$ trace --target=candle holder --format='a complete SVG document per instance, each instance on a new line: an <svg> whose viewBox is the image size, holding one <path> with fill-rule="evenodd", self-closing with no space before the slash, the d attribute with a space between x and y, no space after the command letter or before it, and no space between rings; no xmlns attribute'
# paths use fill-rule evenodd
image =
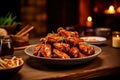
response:
<svg viewBox="0 0 120 80"><path fill-rule="evenodd" d="M120 32L118 31L114 31L112 34L112 47L119 48L120 48Z"/></svg>
<svg viewBox="0 0 120 80"><path fill-rule="evenodd" d="M111 29L106 27L99 27L95 29L95 34L96 36L100 36L104 37L109 38L111 34Z"/></svg>

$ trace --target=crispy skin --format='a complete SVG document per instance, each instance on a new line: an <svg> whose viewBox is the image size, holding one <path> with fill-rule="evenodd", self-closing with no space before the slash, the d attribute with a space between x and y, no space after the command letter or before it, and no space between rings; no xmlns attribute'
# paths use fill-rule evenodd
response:
<svg viewBox="0 0 120 80"><path fill-rule="evenodd" d="M47 43L51 43L60 42L64 41L65 38L64 38L58 34L54 34L50 33L46 36L47 42Z"/></svg>
<svg viewBox="0 0 120 80"><path fill-rule="evenodd" d="M85 56L85 55L81 53L77 47L72 47L69 52L69 55L74 58L86 57Z"/></svg>
<svg viewBox="0 0 120 80"><path fill-rule="evenodd" d="M89 46L87 46L88 52L88 53L86 54L91 55L95 53L95 49L93 47Z"/></svg>
<svg viewBox="0 0 120 80"><path fill-rule="evenodd" d="M50 43L58 42L56 41L59 39L59 35L58 34L54 34L50 33L45 37L47 38L47 42Z"/></svg>
<svg viewBox="0 0 120 80"><path fill-rule="evenodd" d="M57 58L62 58L63 59L70 58L70 56L65 53L60 51L56 49L53 49L53 52Z"/></svg>
<svg viewBox="0 0 120 80"><path fill-rule="evenodd" d="M79 48L82 53L88 56L94 54L95 53L95 49L91 46L83 44L79 44Z"/></svg>
<svg viewBox="0 0 120 80"><path fill-rule="evenodd" d="M77 37L68 37L66 40L67 42L73 46L75 46L81 42L83 42L83 40Z"/></svg>
<svg viewBox="0 0 120 80"><path fill-rule="evenodd" d="M38 54L40 49L42 48L43 44L40 43L36 45L34 49L33 55L37 56L37 55L41 56Z"/></svg>
<svg viewBox="0 0 120 80"><path fill-rule="evenodd" d="M55 48L63 52L68 52L70 49L70 45L65 43L55 43L53 44Z"/></svg>
<svg viewBox="0 0 120 80"><path fill-rule="evenodd" d="M66 37L79 37L78 32L74 31L75 32L71 31L68 31L64 29L61 27L60 28L59 27L57 31L59 35Z"/></svg>
<svg viewBox="0 0 120 80"><path fill-rule="evenodd" d="M59 40L59 35L58 34L54 34L50 33L44 38L40 38L40 43L44 43L44 44L48 43L52 43L57 42L58 38Z"/></svg>
<svg viewBox="0 0 120 80"><path fill-rule="evenodd" d="M72 47L69 52L70 56L74 58L75 58L79 57L79 53L81 52L78 51L80 50L75 47Z"/></svg>
<svg viewBox="0 0 120 80"><path fill-rule="evenodd" d="M49 58L53 57L52 56L52 51L51 53L52 49L51 51L51 45L49 44L44 44L40 50L40 52L42 55L43 56Z"/></svg>

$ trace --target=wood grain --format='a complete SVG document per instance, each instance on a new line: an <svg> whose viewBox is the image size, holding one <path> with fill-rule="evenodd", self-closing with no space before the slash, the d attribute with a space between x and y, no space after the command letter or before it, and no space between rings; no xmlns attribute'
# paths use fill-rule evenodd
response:
<svg viewBox="0 0 120 80"><path fill-rule="evenodd" d="M35 79L42 80L84 80L97 77L106 76L106 75L119 74L120 76L120 49L116 49L111 47L111 41L107 41L105 44L101 45L98 46L102 48L102 52L98 57L91 61L87 63L79 65L67 66L60 66L46 65L39 63L39 61L35 59L29 58L29 56L25 54L23 50L21 50L15 51L15 55L21 57L22 57L25 62L25 63L22 69L13 77L12 76L12 80L37 80ZM36 43L36 41L40 39L38 37L37 40L36 39L32 39L31 41L32 43Z"/></svg>

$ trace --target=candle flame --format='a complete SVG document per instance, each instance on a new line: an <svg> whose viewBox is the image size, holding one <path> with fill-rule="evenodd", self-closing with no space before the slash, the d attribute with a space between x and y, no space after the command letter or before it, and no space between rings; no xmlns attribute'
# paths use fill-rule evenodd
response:
<svg viewBox="0 0 120 80"><path fill-rule="evenodd" d="M108 14L115 14L116 12L113 5L111 5L110 4L109 9L105 10L105 13Z"/></svg>
<svg viewBox="0 0 120 80"><path fill-rule="evenodd" d="M119 35L116 35L116 37L119 37Z"/></svg>
<svg viewBox="0 0 120 80"><path fill-rule="evenodd" d="M90 16L88 16L87 21L90 22L92 21L92 17Z"/></svg>

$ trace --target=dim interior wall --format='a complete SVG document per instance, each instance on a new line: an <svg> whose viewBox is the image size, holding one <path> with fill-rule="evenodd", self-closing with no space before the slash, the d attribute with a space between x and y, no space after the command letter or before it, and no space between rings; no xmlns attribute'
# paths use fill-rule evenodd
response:
<svg viewBox="0 0 120 80"><path fill-rule="evenodd" d="M90 16L90 0L79 0L79 25L84 26L86 26L87 17Z"/></svg>
<svg viewBox="0 0 120 80"><path fill-rule="evenodd" d="M34 30L31 31L30 36L39 36L46 33L47 28L46 27L47 14L46 13L46 0L21 0L20 6L21 4L21 9L20 10L21 14L20 17L21 15L21 20L24 25L25 25L29 24L34 26L35 27Z"/></svg>

